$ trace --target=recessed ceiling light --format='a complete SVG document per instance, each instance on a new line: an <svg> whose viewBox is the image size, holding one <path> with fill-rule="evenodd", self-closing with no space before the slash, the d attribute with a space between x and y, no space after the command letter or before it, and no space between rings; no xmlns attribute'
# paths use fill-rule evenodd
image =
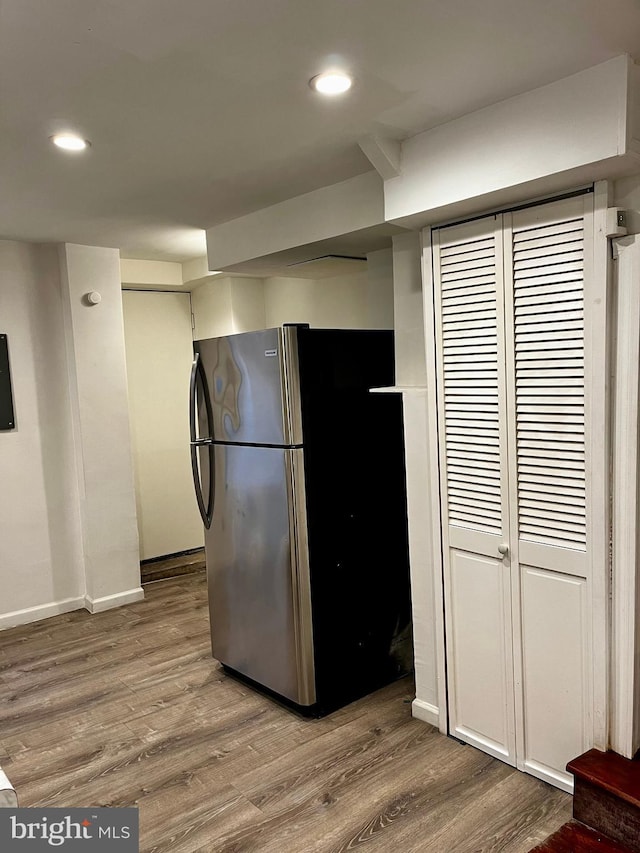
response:
<svg viewBox="0 0 640 853"><path fill-rule="evenodd" d="M352 78L347 74L343 72L332 71L320 74L314 77L310 81L310 86L321 94L330 95L336 95L341 94L349 90L352 85Z"/></svg>
<svg viewBox="0 0 640 853"><path fill-rule="evenodd" d="M64 133L61 134L57 134L51 137L52 142L59 148L70 151L81 151L85 149L90 145L89 141L82 138L74 134Z"/></svg>

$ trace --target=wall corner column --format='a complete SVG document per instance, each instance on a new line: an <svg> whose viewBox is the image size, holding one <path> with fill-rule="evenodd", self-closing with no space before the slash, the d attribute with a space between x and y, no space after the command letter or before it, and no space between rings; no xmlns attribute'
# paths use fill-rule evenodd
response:
<svg viewBox="0 0 640 853"><path fill-rule="evenodd" d="M69 370L69 380L80 503L85 580L85 606L92 613L142 599L144 595L140 582L138 539L128 406L119 250L62 243L59 253ZM100 301L94 304L88 299L88 293L100 293Z"/></svg>
<svg viewBox="0 0 640 853"><path fill-rule="evenodd" d="M393 237L394 326L395 332L396 388L402 392L404 416L408 519L414 641L416 696L412 706L413 716L446 731L446 711L441 694L437 646L439 606L437 592L442 579L434 576L433 550L431 517L433 512L430 481L431 477L428 438L429 409L425 355L420 233L407 232Z"/></svg>

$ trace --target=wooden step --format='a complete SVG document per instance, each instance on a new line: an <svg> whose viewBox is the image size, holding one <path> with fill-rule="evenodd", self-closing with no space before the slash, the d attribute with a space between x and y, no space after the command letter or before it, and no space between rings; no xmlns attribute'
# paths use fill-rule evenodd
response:
<svg viewBox="0 0 640 853"><path fill-rule="evenodd" d="M575 821L571 821L563 826L555 833L534 849L530 853L629 853L629 849L615 841L608 838L594 830Z"/></svg>
<svg viewBox="0 0 640 853"><path fill-rule="evenodd" d="M569 763L567 769L574 775L575 781L573 808L573 815L575 819L625 846L631 853L640 853L640 762L626 759L615 753L592 749Z"/></svg>

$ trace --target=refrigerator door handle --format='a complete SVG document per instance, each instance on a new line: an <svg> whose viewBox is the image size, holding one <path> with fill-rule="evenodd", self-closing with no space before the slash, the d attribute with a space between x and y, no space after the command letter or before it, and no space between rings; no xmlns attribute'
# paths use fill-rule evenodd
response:
<svg viewBox="0 0 640 853"><path fill-rule="evenodd" d="M192 444L197 440L196 411L196 387L198 372L200 368L200 353L196 352L194 360L192 364L190 378L189 403L190 440Z"/></svg>
<svg viewBox="0 0 640 853"><path fill-rule="evenodd" d="M198 464L198 447L204 445L191 444L190 448L193 479L196 499L202 520L206 529L210 529L213 511L211 496L213 492L213 481L211 481L211 489L208 507L205 503L201 485ZM213 469L212 456L212 450L209 445L207 452L210 462L211 469Z"/></svg>
<svg viewBox="0 0 640 853"><path fill-rule="evenodd" d="M206 529L210 528L212 522L215 491L215 475L214 458L212 446L212 438L197 439L197 416L196 409L197 381L200 376L207 415L208 424L211 428L212 420L211 404L207 396L207 389L200 359L200 353L196 353L192 366L190 380L189 414L190 426L190 448L192 471L196 500L202 520ZM206 504L204 498L198 460L198 450L202 447L208 447L206 452L209 469L209 495Z"/></svg>

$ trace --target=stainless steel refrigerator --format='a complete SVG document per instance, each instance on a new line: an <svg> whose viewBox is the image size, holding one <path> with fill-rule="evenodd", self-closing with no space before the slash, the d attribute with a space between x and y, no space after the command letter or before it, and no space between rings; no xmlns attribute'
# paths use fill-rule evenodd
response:
<svg viewBox="0 0 640 853"><path fill-rule="evenodd" d="M205 541L213 656L228 670L309 715L326 713L406 673L412 664L402 414L399 395L370 394L370 388L394 384L393 333L385 331L325 330L293 325L195 342L190 393L191 452L196 496L206 530Z"/></svg>

